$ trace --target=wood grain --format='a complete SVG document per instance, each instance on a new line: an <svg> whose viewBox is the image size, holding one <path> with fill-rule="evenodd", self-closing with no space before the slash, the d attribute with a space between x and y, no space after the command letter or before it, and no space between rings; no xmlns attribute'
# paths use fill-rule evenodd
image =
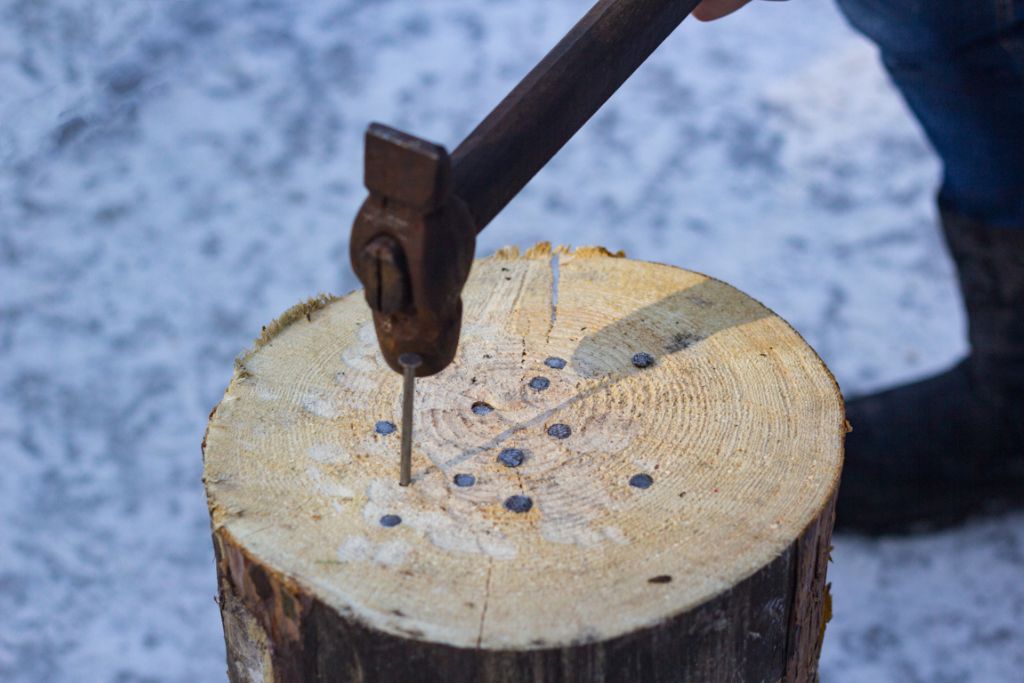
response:
<svg viewBox="0 0 1024 683"><path fill-rule="evenodd" d="M323 297L292 310L241 359L224 399L213 414L204 446L206 485L217 552L232 680L487 681L554 681L813 680L820 646L827 555L845 431L842 399L830 372L790 326L757 302L720 281L673 267L616 258L599 248L553 251L542 243L521 256L511 248L476 262L465 291L464 333L458 356L449 369L417 383L412 487L398 487L399 433L379 434L377 422L400 424L401 378L383 365L361 291L339 299ZM511 468L497 458L506 447L522 450L523 463ZM530 498L529 511L513 513L505 504L512 495ZM632 363L637 352L654 357L648 368ZM549 435L553 425L568 426L566 439ZM455 485L457 474L473 476L473 486ZM395 527L380 524L386 514L401 518ZM550 357L566 361L561 370L544 363Z"/></svg>

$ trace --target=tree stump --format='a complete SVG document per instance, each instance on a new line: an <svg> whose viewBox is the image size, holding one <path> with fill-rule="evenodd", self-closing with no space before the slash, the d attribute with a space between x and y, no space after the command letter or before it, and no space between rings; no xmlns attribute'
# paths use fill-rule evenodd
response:
<svg viewBox="0 0 1024 683"><path fill-rule="evenodd" d="M239 360L227 393L212 415L204 444L205 480L213 531L231 682L361 681L366 683L780 681L814 681L828 600L825 577L845 429L843 401L830 372L796 332L762 305L722 282L674 267L628 260L591 246L571 252L540 243L522 256L513 248L476 262L466 288L463 336L457 358L449 368L416 384L412 486L398 486L402 380L380 358L369 311L361 291L339 298L323 296L285 312Z"/></svg>

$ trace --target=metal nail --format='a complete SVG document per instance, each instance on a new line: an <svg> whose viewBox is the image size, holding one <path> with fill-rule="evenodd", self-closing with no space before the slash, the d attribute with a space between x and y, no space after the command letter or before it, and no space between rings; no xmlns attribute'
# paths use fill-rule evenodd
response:
<svg viewBox="0 0 1024 683"><path fill-rule="evenodd" d="M646 352L636 353L632 358L632 363L639 368L645 368L654 363L654 357Z"/></svg>
<svg viewBox="0 0 1024 683"><path fill-rule="evenodd" d="M532 509L533 505L533 501L528 496L520 495L514 495L507 498L503 504L504 508L512 512L521 513L525 513Z"/></svg>
<svg viewBox="0 0 1024 683"><path fill-rule="evenodd" d="M500 463L508 467L517 467L522 464L525 457L524 453L521 449L515 448L505 448L499 453L498 460Z"/></svg>
<svg viewBox="0 0 1024 683"><path fill-rule="evenodd" d="M653 483L653 477L645 473L640 473L632 476L629 481L630 485L636 488L643 489L649 488Z"/></svg>
<svg viewBox="0 0 1024 683"><path fill-rule="evenodd" d="M477 402L471 405L472 412L477 415L486 415L490 413L494 410L492 406L485 402Z"/></svg>
<svg viewBox="0 0 1024 683"><path fill-rule="evenodd" d="M415 377L415 369L422 364L422 358L416 353L407 352L400 355L397 362L404 368L404 381L401 456L400 477L400 486L408 486L411 482L411 457L413 422L413 404Z"/></svg>
<svg viewBox="0 0 1024 683"><path fill-rule="evenodd" d="M571 428L567 425L559 423L550 426L546 432L551 436L560 439L568 438L571 434Z"/></svg>

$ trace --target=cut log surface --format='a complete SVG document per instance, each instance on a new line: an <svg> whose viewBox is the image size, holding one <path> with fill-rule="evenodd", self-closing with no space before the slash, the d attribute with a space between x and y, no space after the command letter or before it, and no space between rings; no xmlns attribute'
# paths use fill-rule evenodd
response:
<svg viewBox="0 0 1024 683"><path fill-rule="evenodd" d="M212 415L204 444L205 480L217 554L230 677L234 681L645 681L814 681L823 627L825 572L845 427L842 397L823 362L789 325L754 300L720 281L673 267L618 258L600 248L553 251L542 243L522 255L510 248L476 262L464 292L463 340L452 366L416 384L412 486L398 486L402 379L380 357L369 309L360 290L343 298L322 297L296 307L266 329L253 350L240 358L226 395Z"/></svg>

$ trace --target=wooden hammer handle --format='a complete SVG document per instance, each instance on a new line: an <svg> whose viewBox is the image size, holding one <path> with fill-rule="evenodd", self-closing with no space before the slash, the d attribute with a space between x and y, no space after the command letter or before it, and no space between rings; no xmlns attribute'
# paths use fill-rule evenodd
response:
<svg viewBox="0 0 1024 683"><path fill-rule="evenodd" d="M701 1L697 0L600 0L452 153L454 194L467 204L478 234L608 99Z"/></svg>

